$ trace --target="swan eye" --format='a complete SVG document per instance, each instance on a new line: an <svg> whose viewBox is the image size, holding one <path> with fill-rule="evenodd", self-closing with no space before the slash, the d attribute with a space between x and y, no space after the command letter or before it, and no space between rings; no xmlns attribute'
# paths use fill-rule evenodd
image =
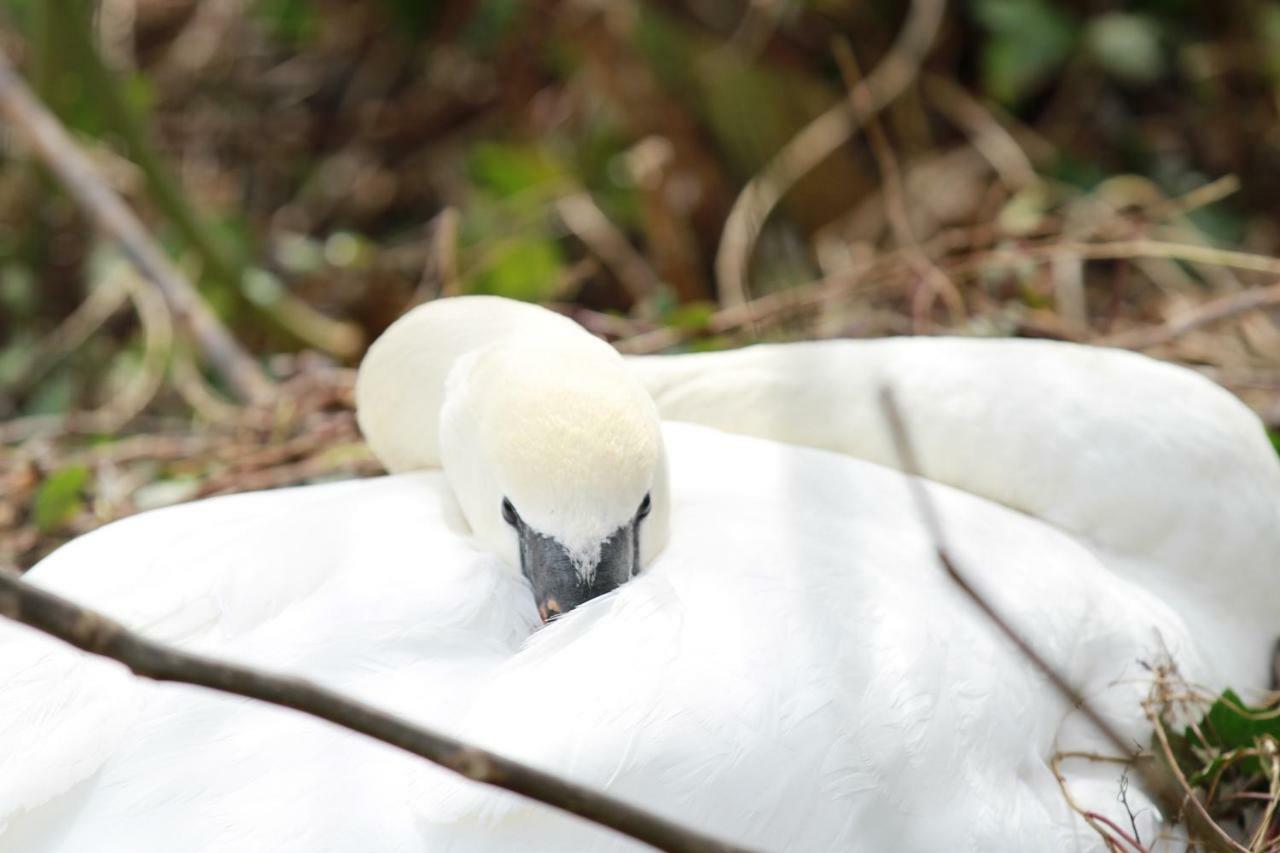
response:
<svg viewBox="0 0 1280 853"><path fill-rule="evenodd" d="M650 494L646 494L639 507L637 513L637 519L642 519L651 513L651 498Z"/></svg>
<svg viewBox="0 0 1280 853"><path fill-rule="evenodd" d="M510 500L504 498L502 504L502 514L505 521L512 526L516 526L519 520L519 516Z"/></svg>

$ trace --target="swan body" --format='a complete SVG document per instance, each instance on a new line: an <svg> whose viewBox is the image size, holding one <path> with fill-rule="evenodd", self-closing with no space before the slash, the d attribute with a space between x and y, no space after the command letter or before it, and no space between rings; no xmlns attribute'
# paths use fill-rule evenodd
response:
<svg viewBox="0 0 1280 853"><path fill-rule="evenodd" d="M897 338L865 341L827 341L750 347L721 353L629 359L629 367L654 398L663 417L842 453L889 467L900 465L878 403L879 388L892 387L908 420L923 475L1038 518L1084 543L1116 572L1159 594L1186 617L1226 683L1263 688L1270 673L1271 642L1280 630L1280 465L1258 417L1228 392L1196 373L1132 353L1049 341L940 338Z"/></svg>
<svg viewBox="0 0 1280 853"><path fill-rule="evenodd" d="M939 574L899 474L857 460L675 424L665 430L673 465L676 525L665 553L639 578L540 629L526 586L505 564L447 529L438 472L224 498L130 518L75 541L32 571L44 586L91 601L169 643L308 678L639 803L729 839L764 849L1092 849L1044 762L1057 748L1102 749L1084 727L1061 731L1069 709ZM127 851L165 847L172 838L195 838L201 849L311 851L394 850L629 849L625 841L538 807L463 784L396 751L289 712L181 686L149 684L27 631L6 629L0 659L33 680L20 705L6 687L0 730L24 749L0 753L0 778L40 789L20 812L7 797L0 850ZM944 486L933 487L963 560L981 568L982 587L1105 709L1124 721L1143 693L1140 663L1159 653L1158 632L1195 676L1200 673L1188 629L1161 601L1110 572L1085 548L1047 525ZM1096 780L1083 769L1072 793L1116 818L1114 779ZM100 705L85 738L64 738L91 686ZM780 517L779 495L807 495L806 503ZM77 672L51 685L42 674L70 666ZM102 564L129 570L94 574Z"/></svg>
<svg viewBox="0 0 1280 853"><path fill-rule="evenodd" d="M127 518L70 543L30 572L30 580L103 610L160 641L299 675L741 843L764 849L1095 850L1101 843L1069 808L1046 762L1059 750L1109 750L940 572L872 408L877 382L891 381L907 414L954 551L982 592L1126 734L1145 742L1143 664L1170 653L1191 682L1256 684L1275 629L1272 584L1250 588L1280 553L1273 536L1278 469L1252 416L1207 383L1137 357L1055 345L917 340L757 348L719 355L612 361L600 371L646 388L668 420L657 438L656 463L633 470L670 480L662 513L672 520L636 578L541 627L511 532L481 531L453 479L470 464L488 464L502 489L510 466L469 448L437 451L444 470L216 499ZM350 851L632 849L622 838L522 800L469 784L387 747L289 712L181 686L148 684L20 626L0 625L0 852L165 849L181 838L204 850ZM454 347L451 366L420 365L399 376L445 398L471 383L470 365L512 347L532 365L590 359L593 343L562 343L552 321L536 345L514 318L508 331ZM1075 800L1127 826L1113 765L1066 766ZM1129 793L1145 841L1155 839L1161 817L1139 791ZM625 381L619 405L644 424ZM471 426L486 454L503 440L480 435L482 419ZM386 411L421 413L413 393ZM488 513L501 498L492 486L478 486ZM361 377L366 392L398 371ZM485 399L458 410L485 413Z"/></svg>

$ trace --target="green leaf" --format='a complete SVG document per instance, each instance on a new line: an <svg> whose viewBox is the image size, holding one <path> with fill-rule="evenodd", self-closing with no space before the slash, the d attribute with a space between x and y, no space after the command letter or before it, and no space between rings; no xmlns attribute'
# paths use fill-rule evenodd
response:
<svg viewBox="0 0 1280 853"><path fill-rule="evenodd" d="M1072 51L1077 37L1077 28L1074 20L1045 0L978 0L973 7L976 18L989 34L981 55L983 86L991 96L1010 105L1032 93L1065 62Z"/></svg>
<svg viewBox="0 0 1280 853"><path fill-rule="evenodd" d="M472 277L471 288L474 292L491 294L531 302L547 301L553 294L561 279L564 258L558 243L549 238L536 236L516 238L501 245L486 268Z"/></svg>
<svg viewBox="0 0 1280 853"><path fill-rule="evenodd" d="M1220 753L1203 772L1213 770L1227 759L1232 751L1254 748L1260 739L1267 737L1280 741L1280 716L1272 709L1249 707L1232 689L1227 689L1206 714L1199 727L1204 737L1201 741L1190 729L1187 736L1204 747ZM1258 758L1250 757L1239 762L1237 766L1245 773L1262 773L1262 767Z"/></svg>
<svg viewBox="0 0 1280 853"><path fill-rule="evenodd" d="M89 477L89 469L85 466L79 465L60 469L52 474L43 481L37 490L33 502L33 518L38 529L45 533L57 529L82 510L84 503L82 491Z"/></svg>
<svg viewBox="0 0 1280 853"><path fill-rule="evenodd" d="M677 306L664 317L665 323L670 326L683 331L694 332L700 331L706 328L707 324L718 307L715 303L707 301L696 301Z"/></svg>
<svg viewBox="0 0 1280 853"><path fill-rule="evenodd" d="M309 41L317 29L316 17L311 4L305 0L260 0L251 10L266 22L271 32L272 36L291 46L297 46Z"/></svg>
<svg viewBox="0 0 1280 853"><path fill-rule="evenodd" d="M467 167L469 175L477 184L502 198L556 182L563 177L564 172L560 165L544 151L538 147L493 143L477 144L468 157Z"/></svg>

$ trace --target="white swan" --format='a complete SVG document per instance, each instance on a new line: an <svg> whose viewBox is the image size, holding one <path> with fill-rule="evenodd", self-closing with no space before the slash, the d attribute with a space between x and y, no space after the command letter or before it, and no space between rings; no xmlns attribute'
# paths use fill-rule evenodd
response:
<svg viewBox="0 0 1280 853"><path fill-rule="evenodd" d="M31 580L103 609L159 639L312 678L740 842L768 849L1093 849L1099 843L1067 807L1045 761L1058 748L1106 749L940 574L896 472L846 456L692 426L668 425L643 465L601 453L589 428L558 444L554 433L501 425L508 400L526 417L591 418L590 396L603 390L630 428L602 435L652 446L650 403L634 395L614 356L567 323L522 306L464 299L434 304L398 324L400 330L447 310L455 342L422 364L413 361L423 342L377 345L386 373L361 377L361 422L390 466L414 465L435 431L421 400L443 398L438 444L445 471L203 501L118 522L68 545L31 572ZM960 556L993 601L1128 732L1141 739L1139 662L1167 645L1193 679L1260 683L1276 607L1274 584L1234 592L1231 577L1258 577L1276 557L1277 465L1250 414L1206 382L1136 357L1052 345L909 341L774 348L630 363L666 414L891 463L875 413L848 411L876 378L896 383L932 476L983 496L931 485ZM449 777L393 750L290 713L182 687L149 685L16 626L0 626L0 822L0 850L128 850L170 848L260 850L561 849L627 847L615 835ZM537 631L521 524L559 544L538 565L563 582L627 560L595 544L629 528L638 533L640 576ZM1125 822L1110 766L1072 769L1072 792L1091 808ZM589 364L617 386L556 382ZM812 430L802 408L761 417L762 400L805 408L828 426ZM553 511L580 480L591 497L569 514ZM1201 631L1236 611L1249 625L1220 636ZM502 518L504 495L521 516L515 528ZM470 352L477 327L494 358ZM787 378L799 358L814 383ZM1141 827L1149 841L1158 815L1146 810ZM541 403L563 393L564 406L548 415ZM550 456L594 464L551 468Z"/></svg>

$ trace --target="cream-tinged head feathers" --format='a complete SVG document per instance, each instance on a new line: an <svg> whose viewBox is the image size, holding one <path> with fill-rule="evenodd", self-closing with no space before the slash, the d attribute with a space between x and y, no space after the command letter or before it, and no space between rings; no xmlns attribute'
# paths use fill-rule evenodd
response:
<svg viewBox="0 0 1280 853"><path fill-rule="evenodd" d="M632 520L648 495L654 507L640 538L641 563L652 557L666 537L666 466L656 408L646 392L633 381L619 358L586 358L580 350L549 347L542 342L512 342L490 346L460 360L449 379L440 432L443 465L477 537L518 566L517 538L499 511L505 497L529 526L565 546L578 572L588 578L599 559L601 545Z"/></svg>
<svg viewBox="0 0 1280 853"><path fill-rule="evenodd" d="M614 349L565 318L535 306L492 297L464 297L428 303L406 314L375 342L360 369L356 391L359 424L373 450L390 472L442 466L478 542L526 574L552 615L625 581L661 550L668 534L667 472L657 408Z"/></svg>

